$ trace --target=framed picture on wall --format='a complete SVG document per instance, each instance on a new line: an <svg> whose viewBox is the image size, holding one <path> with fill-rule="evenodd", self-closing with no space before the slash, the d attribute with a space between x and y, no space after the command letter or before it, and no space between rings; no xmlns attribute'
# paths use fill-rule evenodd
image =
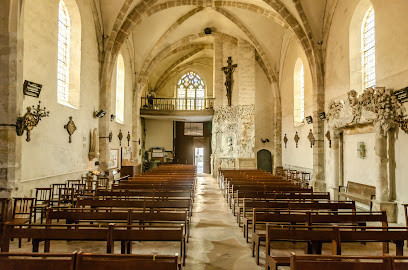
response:
<svg viewBox="0 0 408 270"><path fill-rule="evenodd" d="M109 165L109 169L115 169L119 167L119 149L110 149L110 156Z"/></svg>

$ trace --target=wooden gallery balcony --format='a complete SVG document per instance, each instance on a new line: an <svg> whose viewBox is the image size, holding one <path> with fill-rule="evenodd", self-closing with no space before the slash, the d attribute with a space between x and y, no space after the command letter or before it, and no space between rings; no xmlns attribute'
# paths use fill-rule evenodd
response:
<svg viewBox="0 0 408 270"><path fill-rule="evenodd" d="M213 108L214 102L214 98L198 98L192 99L170 98L157 98L149 99L145 97L141 97L141 106L140 113L142 117L157 116L191 117L199 117L212 118L214 112Z"/></svg>

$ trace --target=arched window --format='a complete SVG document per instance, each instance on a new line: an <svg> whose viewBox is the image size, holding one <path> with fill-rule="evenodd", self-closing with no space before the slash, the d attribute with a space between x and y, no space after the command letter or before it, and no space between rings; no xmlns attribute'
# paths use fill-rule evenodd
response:
<svg viewBox="0 0 408 270"><path fill-rule="evenodd" d="M203 81L200 76L193 72L188 72L182 76L178 82L177 87L177 110L200 110L204 109L205 85Z"/></svg>
<svg viewBox="0 0 408 270"><path fill-rule="evenodd" d="M361 41L362 71L362 75L363 89L370 87L376 86L375 58L375 19L374 8L371 6L368 10L362 22L361 31Z"/></svg>
<svg viewBox="0 0 408 270"><path fill-rule="evenodd" d="M116 118L117 122L123 123L124 121L124 102L125 80L125 69L123 57L120 53L118 56L117 63L116 87Z"/></svg>
<svg viewBox="0 0 408 270"><path fill-rule="evenodd" d="M305 87L304 80L304 66L302 61L299 57L295 65L294 76L294 120L295 124L303 123L304 121L305 114L304 103L304 85Z"/></svg>
<svg viewBox="0 0 408 270"><path fill-rule="evenodd" d="M69 76L70 72L69 68L70 52L70 28L71 26L69 14L65 4L62 0L59 3L58 31L58 54L57 77L58 82L57 86L58 92L57 94L58 102L63 103L68 103L69 99Z"/></svg>

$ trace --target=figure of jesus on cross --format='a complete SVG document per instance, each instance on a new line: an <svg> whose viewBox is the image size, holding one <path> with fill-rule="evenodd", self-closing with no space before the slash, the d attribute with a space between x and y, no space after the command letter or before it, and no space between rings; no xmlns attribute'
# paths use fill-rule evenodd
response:
<svg viewBox="0 0 408 270"><path fill-rule="evenodd" d="M222 69L226 77L225 86L226 86L228 102L228 106L231 106L232 89L233 83L233 73L237 67L238 65L236 64L232 65L232 57L228 57L227 64L229 64L225 67L222 67Z"/></svg>

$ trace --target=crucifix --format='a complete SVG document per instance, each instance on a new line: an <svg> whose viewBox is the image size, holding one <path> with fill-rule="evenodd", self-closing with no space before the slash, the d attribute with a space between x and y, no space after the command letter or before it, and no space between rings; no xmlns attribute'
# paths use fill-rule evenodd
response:
<svg viewBox="0 0 408 270"><path fill-rule="evenodd" d="M222 67L222 69L226 77L225 86L226 86L228 102L228 106L231 106L232 89L233 83L233 73L237 67L238 65L236 64L232 65L232 57L228 57L227 63L229 64L225 67Z"/></svg>

